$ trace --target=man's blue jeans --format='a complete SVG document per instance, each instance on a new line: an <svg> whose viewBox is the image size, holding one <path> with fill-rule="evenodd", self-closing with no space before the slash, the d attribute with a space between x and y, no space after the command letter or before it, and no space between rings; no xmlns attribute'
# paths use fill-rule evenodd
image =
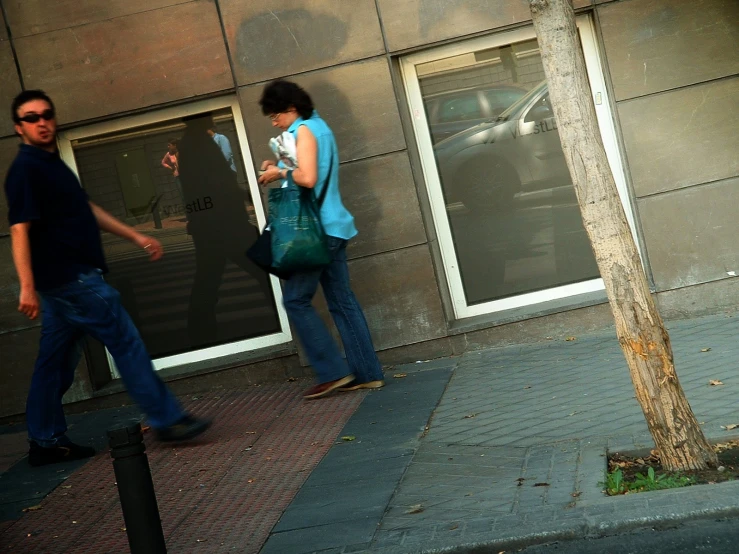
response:
<svg viewBox="0 0 739 554"><path fill-rule="evenodd" d="M320 270L296 273L284 283L283 292L284 305L295 330L305 350L308 360L315 370L319 384L334 381L352 373L358 383L384 379L381 365L376 355L366 320L359 304L350 286L346 254L347 240L328 236L329 247L333 255L332 263ZM311 303L320 283L331 314L341 337L347 361L342 358L339 348Z"/></svg>
<svg viewBox="0 0 739 554"><path fill-rule="evenodd" d="M144 344L130 317L121 305L119 293L104 281L98 270L78 275L78 279L56 289L40 293L42 304L42 325L39 354L36 362L26 406L27 423L29 439L48 447L64 441L67 428L61 399L73 382L75 369L81 357L81 341L85 334L89 334L104 344L111 354L130 395L143 411L152 427L161 428L171 425L186 415L177 400L155 373Z"/></svg>

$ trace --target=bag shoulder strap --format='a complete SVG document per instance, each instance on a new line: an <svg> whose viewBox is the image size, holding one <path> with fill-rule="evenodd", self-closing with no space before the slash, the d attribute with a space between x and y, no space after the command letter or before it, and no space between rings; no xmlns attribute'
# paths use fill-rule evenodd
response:
<svg viewBox="0 0 739 554"><path fill-rule="evenodd" d="M320 210L324 201L329 188L333 171L333 148L332 150L330 159L329 170L325 185L320 195L316 198L316 202L319 209Z"/></svg>

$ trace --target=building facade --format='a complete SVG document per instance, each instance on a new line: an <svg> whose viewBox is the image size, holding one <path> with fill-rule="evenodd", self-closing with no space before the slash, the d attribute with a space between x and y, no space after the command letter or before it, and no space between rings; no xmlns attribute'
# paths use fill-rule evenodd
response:
<svg viewBox="0 0 739 554"><path fill-rule="evenodd" d="M92 199L118 217L159 238L166 247L165 259L155 264L115 237L103 237L111 275L165 379L236 375L249 384L305 374L305 361L282 309L279 281L265 282L242 261L245 242L265 220L265 198L256 183L258 164L270 155L268 139L277 134L256 104L264 85L274 78L290 78L308 90L339 142L342 193L361 233L349 246L351 276L382 360L391 363L446 356L477 348L570 335L613 323L601 281L579 214L551 109L527 0L284 0L278 4L259 0L57 0L52 8L40 0L0 0L0 103L6 106L21 89L43 88L55 101L60 125L59 148ZM734 213L739 197L739 78L739 4L732 0L573 0L602 137L622 203L662 313L670 318L733 309L739 301ZM22 413L40 328L16 312L18 291L5 214L0 220L0 417ZM198 114L207 114L230 146L233 177L227 185L189 186L164 162L169 142L185 135ZM69 403L121 391L114 365L100 345L88 340ZM8 108L0 110L0 172L4 173L18 148ZM189 161L207 169L210 160L205 156ZM316 299L328 321L324 302Z"/></svg>

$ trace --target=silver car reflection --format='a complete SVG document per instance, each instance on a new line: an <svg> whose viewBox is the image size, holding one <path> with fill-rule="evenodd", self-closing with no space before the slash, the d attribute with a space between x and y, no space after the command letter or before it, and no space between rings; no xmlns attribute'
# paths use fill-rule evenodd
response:
<svg viewBox="0 0 739 554"><path fill-rule="evenodd" d="M556 124L549 100L547 84L543 81L491 122L479 124L436 144L434 150L447 206L460 201L469 210L504 210L510 207L516 198L523 194L570 185L571 181L561 147Z"/></svg>

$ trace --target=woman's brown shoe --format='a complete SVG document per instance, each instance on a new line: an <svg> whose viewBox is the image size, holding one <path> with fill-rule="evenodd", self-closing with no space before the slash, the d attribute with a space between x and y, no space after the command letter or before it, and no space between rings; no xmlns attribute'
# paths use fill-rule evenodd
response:
<svg viewBox="0 0 739 554"><path fill-rule="evenodd" d="M338 391L344 392L353 391L363 389L378 389L382 388L385 384L384 380L377 380L363 383L358 383L352 382L347 385L339 387Z"/></svg>
<svg viewBox="0 0 739 554"><path fill-rule="evenodd" d="M332 381L316 385L307 390L302 396L306 399L314 399L322 397L341 387L350 383L354 380L354 376L351 375Z"/></svg>

